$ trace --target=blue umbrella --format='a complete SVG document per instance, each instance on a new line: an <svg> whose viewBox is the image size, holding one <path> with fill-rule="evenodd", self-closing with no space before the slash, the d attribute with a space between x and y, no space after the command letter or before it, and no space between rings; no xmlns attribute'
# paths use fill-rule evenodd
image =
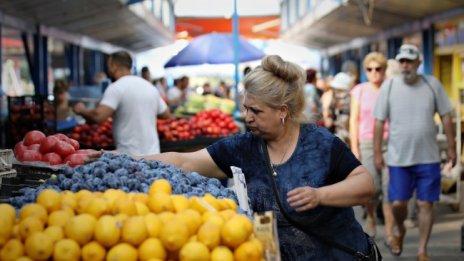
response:
<svg viewBox="0 0 464 261"><path fill-rule="evenodd" d="M165 68L169 67L204 64L234 64L234 55L233 34L217 33L210 33L195 38L181 51L177 55L173 57L165 64ZM241 37L239 39L239 61L242 62L257 60L262 58L265 54L259 49L254 46L245 39Z"/></svg>

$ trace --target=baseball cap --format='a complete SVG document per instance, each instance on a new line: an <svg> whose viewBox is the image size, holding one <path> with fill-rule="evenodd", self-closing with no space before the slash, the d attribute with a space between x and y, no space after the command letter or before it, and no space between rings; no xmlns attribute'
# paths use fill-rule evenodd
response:
<svg viewBox="0 0 464 261"><path fill-rule="evenodd" d="M415 60L419 58L420 57L420 53L419 49L415 46L410 44L403 44L400 48L397 55L395 59L397 60L404 59L411 60Z"/></svg>
<svg viewBox="0 0 464 261"><path fill-rule="evenodd" d="M332 88L340 90L349 90L353 83L353 79L349 74L342 72L338 73L337 73L331 82L330 85Z"/></svg>

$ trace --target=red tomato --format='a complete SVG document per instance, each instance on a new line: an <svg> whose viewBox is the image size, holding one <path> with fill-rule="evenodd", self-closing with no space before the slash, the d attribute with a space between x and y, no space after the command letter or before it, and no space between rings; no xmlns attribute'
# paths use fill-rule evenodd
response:
<svg viewBox="0 0 464 261"><path fill-rule="evenodd" d="M27 148L23 143L23 141L21 141L17 143L14 148L14 152L17 157L18 157L19 154L22 154L23 151L27 149Z"/></svg>
<svg viewBox="0 0 464 261"><path fill-rule="evenodd" d="M54 152L55 152L61 156L62 158L66 158L69 155L74 153L75 151L74 147L70 144L64 141L58 141L54 148Z"/></svg>
<svg viewBox="0 0 464 261"><path fill-rule="evenodd" d="M42 155L39 151L31 150L25 150L22 152L22 156L20 153L19 156L19 160L22 161L41 161L42 159Z"/></svg>
<svg viewBox="0 0 464 261"><path fill-rule="evenodd" d="M62 164L62 158L57 153L51 152L49 153L47 153L42 156L42 161L46 162L50 165L57 165Z"/></svg>
<svg viewBox="0 0 464 261"><path fill-rule="evenodd" d="M65 135L60 133L56 133L58 134L51 135L57 138L58 140L68 142L69 138Z"/></svg>
<svg viewBox="0 0 464 261"><path fill-rule="evenodd" d="M40 131L34 130L32 131L30 131L25 135L24 140L24 145L28 146L34 144L39 144L43 141L42 140L46 138L45 134Z"/></svg>
<svg viewBox="0 0 464 261"><path fill-rule="evenodd" d="M39 144L33 144L29 146L27 146L28 151L29 150L33 150L38 151L40 150L40 146L42 145Z"/></svg>
<svg viewBox="0 0 464 261"><path fill-rule="evenodd" d="M68 166L74 167L78 165L82 165L84 164L84 160L87 158L87 154L72 154L65 158L66 159L62 162L70 165Z"/></svg>
<svg viewBox="0 0 464 261"><path fill-rule="evenodd" d="M68 143L72 145L76 151L77 150L80 148L79 142L77 140L73 139L69 139Z"/></svg>
<svg viewBox="0 0 464 261"><path fill-rule="evenodd" d="M50 152L52 152L54 147L58 142L59 141L56 137L50 136L48 136L42 141L40 145L40 149L39 151L43 154Z"/></svg>

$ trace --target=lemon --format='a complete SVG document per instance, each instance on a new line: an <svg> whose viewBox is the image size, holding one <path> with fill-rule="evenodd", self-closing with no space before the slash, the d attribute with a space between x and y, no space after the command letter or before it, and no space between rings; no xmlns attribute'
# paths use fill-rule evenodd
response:
<svg viewBox="0 0 464 261"><path fill-rule="evenodd" d="M105 260L106 252L105 248L95 241L93 241L88 243L83 246L81 256L83 261L101 261Z"/></svg>
<svg viewBox="0 0 464 261"><path fill-rule="evenodd" d="M84 213L90 214L91 215L97 218L109 212L109 208L108 203L106 199L99 197L101 198L92 198L85 208Z"/></svg>
<svg viewBox="0 0 464 261"><path fill-rule="evenodd" d="M206 193L202 198L202 199L216 210L219 210L219 203L218 203L216 198L210 194L208 193Z"/></svg>
<svg viewBox="0 0 464 261"><path fill-rule="evenodd" d="M149 237L158 237L161 229L161 221L157 215L152 213L148 213L148 214L144 216L144 219L147 230Z"/></svg>
<svg viewBox="0 0 464 261"><path fill-rule="evenodd" d="M40 221L39 217L34 216L30 216L20 221L19 226L19 233L21 237L23 240L27 238L34 233L38 232L42 232L44 230L44 226L42 222Z"/></svg>
<svg viewBox="0 0 464 261"><path fill-rule="evenodd" d="M23 245L21 241L17 239L10 239L1 249L0 256L0 260L7 261L14 261L20 257L24 255L24 249Z"/></svg>
<svg viewBox="0 0 464 261"><path fill-rule="evenodd" d="M197 211L191 209L187 209L176 215L181 220L188 226L190 235L194 235L202 223L202 219L200 215Z"/></svg>
<svg viewBox="0 0 464 261"><path fill-rule="evenodd" d="M220 228L225 222L225 221L222 215L218 212L205 212L202 217L203 223L209 222L217 224Z"/></svg>
<svg viewBox="0 0 464 261"><path fill-rule="evenodd" d="M41 222L45 225L46 224L48 220L48 216L47 211L43 206L35 203L31 203L33 204L28 204L22 207L19 214L20 220L22 220L28 217L33 216L38 217Z"/></svg>
<svg viewBox="0 0 464 261"><path fill-rule="evenodd" d="M161 242L158 238L148 238L139 246L138 253L139 259L143 261L146 261L154 259L158 259L163 260L166 258L167 254Z"/></svg>
<svg viewBox="0 0 464 261"><path fill-rule="evenodd" d="M235 201L229 198L223 198L222 200L226 202L229 206L229 209L233 210L235 212L237 211L238 207Z"/></svg>
<svg viewBox="0 0 464 261"><path fill-rule="evenodd" d="M217 211L217 210L203 199L198 197L194 197L196 196L190 198L190 208L191 208L197 211L202 214L209 211Z"/></svg>
<svg viewBox="0 0 464 261"><path fill-rule="evenodd" d="M197 238L199 242L203 243L205 245L211 250L215 248L220 244L221 240L221 227L214 223L204 223L199 229L197 234Z"/></svg>
<svg viewBox="0 0 464 261"><path fill-rule="evenodd" d="M5 203L1 203L3 204L0 204L0 212L2 216L4 216L9 217L12 222L12 224L14 224L16 219L16 213L15 208L10 205Z"/></svg>
<svg viewBox="0 0 464 261"><path fill-rule="evenodd" d="M80 215L73 217L69 219L64 228L65 233L66 237L74 240L82 246L88 242L93 238L95 227L96 222L97 222L96 218L88 214L80 214Z"/></svg>
<svg viewBox="0 0 464 261"><path fill-rule="evenodd" d="M167 180L163 179L157 179L159 180L155 180L151 185L149 189L149 193L147 193L151 196L155 194L156 193L164 193L169 195L172 193L172 189L171 185Z"/></svg>
<svg viewBox="0 0 464 261"><path fill-rule="evenodd" d="M43 232L49 236L49 237L52 241L52 243L54 243L64 238L64 232L62 227L58 226L48 226Z"/></svg>
<svg viewBox="0 0 464 261"><path fill-rule="evenodd" d="M209 261L210 259L210 253L208 248L203 244L199 242L189 242L183 246L180 251L179 256L181 261Z"/></svg>
<svg viewBox="0 0 464 261"><path fill-rule="evenodd" d="M94 198L96 198L93 194L89 194L85 193L78 198L77 203L76 209L75 209L78 214L84 214L87 207Z"/></svg>
<svg viewBox="0 0 464 261"><path fill-rule="evenodd" d="M44 189L39 193L37 197L36 202L41 205L46 209L48 213L50 213L61 208L61 194L58 192L52 189Z"/></svg>
<svg viewBox="0 0 464 261"><path fill-rule="evenodd" d="M236 218L233 218L229 220L222 226L221 233L222 242L227 246L232 248L236 248L237 247L247 240L251 233L248 229L246 224L244 220Z"/></svg>
<svg viewBox="0 0 464 261"><path fill-rule="evenodd" d="M179 220L174 219L164 224L165 225L161 229L159 237L165 248L171 251L175 251L179 249L188 241L189 237L189 230L186 224Z"/></svg>
<svg viewBox="0 0 464 261"><path fill-rule="evenodd" d="M119 243L111 248L108 252L106 260L109 261L136 261L138 257L138 252L134 247L129 244L125 243Z"/></svg>
<svg viewBox="0 0 464 261"><path fill-rule="evenodd" d="M237 219L242 221L245 226L247 230L250 234L253 232L253 225L250 219L244 215L240 214L238 214L234 216L233 215L232 219Z"/></svg>
<svg viewBox="0 0 464 261"><path fill-rule="evenodd" d="M61 202L62 208L64 207L68 207L74 210L77 206L77 197L73 192L69 191L65 191L61 193Z"/></svg>
<svg viewBox="0 0 464 261"><path fill-rule="evenodd" d="M146 214L150 213L150 211L146 204L144 203L135 201L134 203L136 208L137 215L142 216L146 215Z"/></svg>
<svg viewBox="0 0 464 261"><path fill-rule="evenodd" d="M172 212L174 209L174 207L171 200L171 196L167 194L158 192L159 193L156 193L150 194L150 196L147 204L150 210L155 213L160 213L166 211Z"/></svg>
<svg viewBox="0 0 464 261"><path fill-rule="evenodd" d="M68 211L64 210L56 210L58 211L53 211L48 217L48 225L51 226L57 226L64 227L64 226L66 223L73 215L71 215Z"/></svg>
<svg viewBox="0 0 464 261"><path fill-rule="evenodd" d="M79 261L80 259L81 251L80 247L78 243L71 239L61 239L55 243L53 254L53 260L56 261Z"/></svg>
<svg viewBox="0 0 464 261"><path fill-rule="evenodd" d="M123 242L126 242L134 246L138 246L140 244L147 238L148 234L147 228L146 227L144 218L141 216L133 216L135 217L130 217L124 222L121 234L121 238Z"/></svg>
<svg viewBox="0 0 464 261"><path fill-rule="evenodd" d="M148 198L149 198L147 194L143 193L135 193L131 192L130 194L129 192L129 199L130 199L134 202L139 202L145 204L148 202Z"/></svg>
<svg viewBox="0 0 464 261"><path fill-rule="evenodd" d="M130 200L127 196L122 196L117 199L117 200L113 202L112 207L112 212L114 215L121 214L125 214L128 216L132 216L137 215L137 210L134 202Z"/></svg>
<svg viewBox="0 0 464 261"><path fill-rule="evenodd" d="M188 198L182 195L171 195L171 199L174 209L176 213L179 213L184 210L189 208L190 204L190 202Z"/></svg>
<svg viewBox="0 0 464 261"><path fill-rule="evenodd" d="M172 212L163 212L157 215L159 219L163 225L168 222L176 218L176 215Z"/></svg>
<svg viewBox="0 0 464 261"><path fill-rule="evenodd" d="M126 197L126 195L124 191L120 190L112 189L108 189L103 193L103 197L106 198L110 206L112 206L113 205L115 201L121 197Z"/></svg>
<svg viewBox="0 0 464 261"><path fill-rule="evenodd" d="M10 238L13 232L13 223L11 219L8 215L0 215L0 247L4 245Z"/></svg>
<svg viewBox="0 0 464 261"><path fill-rule="evenodd" d="M31 235L26 239L24 247L25 251L28 256L34 260L48 260L52 256L53 250L53 243L49 236L42 232L36 232Z"/></svg>
<svg viewBox="0 0 464 261"><path fill-rule="evenodd" d="M114 245L118 242L120 238L121 230L122 225L115 217L106 215L99 218L95 226L95 231L94 236L95 240L99 242L102 246L106 247L110 247Z"/></svg>
<svg viewBox="0 0 464 261"><path fill-rule="evenodd" d="M234 256L231 250L228 248L224 246L219 246L215 248L214 248L212 252L211 253L211 261L232 261L234 260Z"/></svg>
<svg viewBox="0 0 464 261"><path fill-rule="evenodd" d="M256 247L256 243L249 241L247 241L236 248L234 252L234 257L236 261L260 261L262 258L262 253L260 249Z"/></svg>

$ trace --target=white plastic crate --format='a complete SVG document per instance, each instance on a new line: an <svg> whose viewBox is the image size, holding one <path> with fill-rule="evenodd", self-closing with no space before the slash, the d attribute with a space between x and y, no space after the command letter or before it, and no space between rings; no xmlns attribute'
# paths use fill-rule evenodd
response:
<svg viewBox="0 0 464 261"><path fill-rule="evenodd" d="M0 188L1 190L2 182L2 178L9 178L16 177L17 173L16 170L12 169L10 170L4 171L0 171Z"/></svg>
<svg viewBox="0 0 464 261"><path fill-rule="evenodd" d="M2 171L11 170L14 156L13 152L11 149L8 149L4 150L0 150L0 171Z"/></svg>

